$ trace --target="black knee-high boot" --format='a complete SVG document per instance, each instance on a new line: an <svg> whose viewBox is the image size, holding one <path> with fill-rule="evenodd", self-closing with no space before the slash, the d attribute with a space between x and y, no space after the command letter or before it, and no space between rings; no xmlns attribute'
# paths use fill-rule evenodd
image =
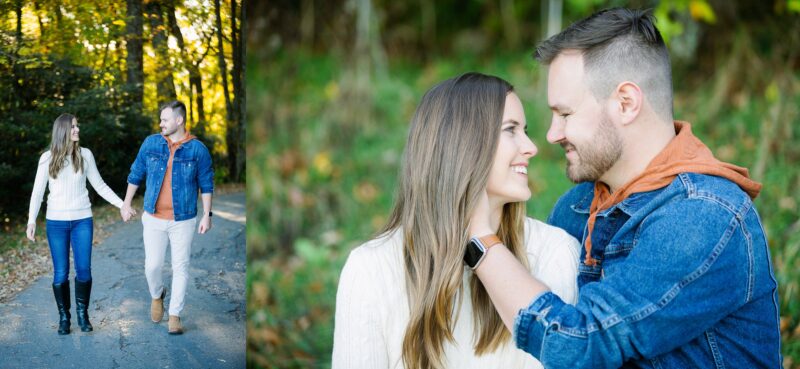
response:
<svg viewBox="0 0 800 369"><path fill-rule="evenodd" d="M55 298L60 318L59 321L58 335L65 335L70 333L70 289L69 282L68 281L61 283L52 285Z"/></svg>
<svg viewBox="0 0 800 369"><path fill-rule="evenodd" d="M92 284L91 280L87 282L82 282L75 279L75 296L77 320L82 332L89 332L93 330L93 328L89 320L88 313L88 309Z"/></svg>

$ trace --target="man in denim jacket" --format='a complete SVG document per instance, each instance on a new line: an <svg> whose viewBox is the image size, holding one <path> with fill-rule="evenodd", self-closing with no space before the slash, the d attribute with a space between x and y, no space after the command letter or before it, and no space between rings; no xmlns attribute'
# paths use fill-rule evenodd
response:
<svg viewBox="0 0 800 369"><path fill-rule="evenodd" d="M142 220L145 251L145 272L151 297L151 320L155 323L161 322L164 311L164 299L168 291L162 281L162 269L168 243L171 251L172 275L172 292L169 307L168 333L173 334L183 334L183 329L180 319L180 314L184 306L184 298L189 278L188 269L195 224L197 223L197 195L200 190L204 210L198 226L198 233L203 234L211 228L211 208L214 176L210 153L203 143L185 130L186 106L178 101L173 101L163 106L160 113L161 134L154 134L145 139L133 164L127 180L129 184L121 212L126 221L135 212L131 207L132 198L142 182L146 179L146 187Z"/></svg>
<svg viewBox="0 0 800 369"><path fill-rule="evenodd" d="M547 139L565 148L568 178L579 184L562 196L551 213L549 222L563 228L583 243L579 272L579 298L576 306L566 304L527 272L503 244L490 248L475 270L507 327L512 331L516 345L539 359L546 368L781 368L777 283L773 274L766 237L753 201L762 186L748 178L747 169L718 161L701 141L692 135L689 123L673 121L671 73L667 50L649 12L613 8L593 15L547 40L537 48L536 58L548 66L548 102L553 113ZM469 231L474 238L497 232L488 221L488 205L485 201L474 211Z"/></svg>

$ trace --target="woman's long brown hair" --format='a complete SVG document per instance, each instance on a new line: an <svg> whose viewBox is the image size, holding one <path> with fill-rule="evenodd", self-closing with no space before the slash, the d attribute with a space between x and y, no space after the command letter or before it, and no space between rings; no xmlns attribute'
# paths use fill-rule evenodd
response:
<svg viewBox="0 0 800 369"><path fill-rule="evenodd" d="M392 214L381 233L402 232L404 245L403 251L410 317L402 343L402 356L406 369L440 368L444 367L443 348L445 340L453 341L454 315L456 300L460 304L463 290L462 281L464 268L463 257L468 239L469 219L486 185L497 147L506 96L514 89L509 83L499 78L475 73L469 73L437 84L425 94L412 119L401 171L399 189ZM494 351L511 338L486 291L474 274L470 281L474 326L474 350L478 355ZM522 235L526 207L523 202L506 204L503 209L498 235L504 243L523 264L527 265Z"/></svg>
<svg viewBox="0 0 800 369"><path fill-rule="evenodd" d="M67 158L70 158L76 173L82 169L82 159L78 142L72 141L70 137L72 128L72 121L77 118L73 114L63 113L54 121L50 148L51 156L49 167L49 176L55 179L63 168L68 165Z"/></svg>

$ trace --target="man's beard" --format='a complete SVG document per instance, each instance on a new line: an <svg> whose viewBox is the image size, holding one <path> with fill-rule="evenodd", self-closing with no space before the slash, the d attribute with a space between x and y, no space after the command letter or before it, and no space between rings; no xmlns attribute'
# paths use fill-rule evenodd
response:
<svg viewBox="0 0 800 369"><path fill-rule="evenodd" d="M568 160L567 163L566 173L568 178L575 183L590 181L596 181L612 167L621 156L623 143L621 138L605 112L603 112L600 124L594 136L585 144L579 148L567 141L560 143L565 150L574 149L578 157L578 163L573 163Z"/></svg>

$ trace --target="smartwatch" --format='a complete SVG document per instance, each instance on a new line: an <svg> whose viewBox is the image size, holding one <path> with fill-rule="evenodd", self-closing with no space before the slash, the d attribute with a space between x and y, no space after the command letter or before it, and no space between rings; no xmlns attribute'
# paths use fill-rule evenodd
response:
<svg viewBox="0 0 800 369"><path fill-rule="evenodd" d="M490 234L482 237L472 237L467 244L464 259L465 264L473 270L478 267L478 266L484 258L490 247L494 246L503 242L494 234Z"/></svg>

